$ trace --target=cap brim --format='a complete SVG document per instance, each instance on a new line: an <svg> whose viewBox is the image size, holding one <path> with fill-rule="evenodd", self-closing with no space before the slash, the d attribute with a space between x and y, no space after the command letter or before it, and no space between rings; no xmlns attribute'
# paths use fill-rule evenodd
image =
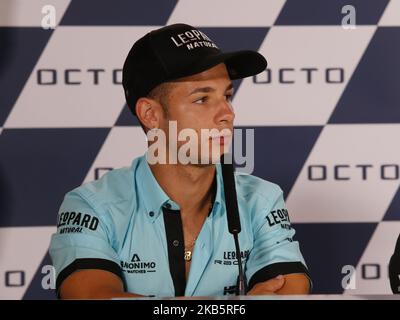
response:
<svg viewBox="0 0 400 320"><path fill-rule="evenodd" d="M257 52L248 50L246 51L241 51L229 53L224 53L220 54L224 57L224 61L226 65L231 79L238 79L247 77L255 75L260 73L266 69L267 65L267 61L264 56Z"/></svg>
<svg viewBox="0 0 400 320"><path fill-rule="evenodd" d="M225 63L230 77L232 80L244 78L258 74L266 69L267 65L267 61L263 55L255 51L247 50L224 53L219 53L205 57L191 66L185 69L185 71L178 75L178 78L189 76L202 72L215 66L221 63Z"/></svg>

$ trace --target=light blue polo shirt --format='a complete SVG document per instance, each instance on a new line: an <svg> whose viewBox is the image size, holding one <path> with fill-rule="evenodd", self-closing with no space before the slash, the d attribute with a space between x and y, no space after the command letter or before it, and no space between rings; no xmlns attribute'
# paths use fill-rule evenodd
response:
<svg viewBox="0 0 400 320"><path fill-rule="evenodd" d="M144 295L154 295L160 297L169 297L177 295L194 296L219 296L234 293L238 274L233 235L228 232L221 168L220 164L216 165L216 175L214 183L214 203L211 211L204 223L195 243L188 279L184 277L183 234L179 206L166 195L153 175L145 156L134 159L130 167L112 170L98 180L83 185L67 193L59 210L57 232L52 237L49 251L57 274L57 288L73 272L80 269L100 269L112 272L120 277L124 284L126 291ZM277 185L254 176L236 173L235 177L238 203L242 230L239 239L246 276L250 287L258 282L267 280L280 274L305 273L308 277L308 271L297 241L292 240L296 231L291 227L288 212L285 206L282 191Z"/></svg>

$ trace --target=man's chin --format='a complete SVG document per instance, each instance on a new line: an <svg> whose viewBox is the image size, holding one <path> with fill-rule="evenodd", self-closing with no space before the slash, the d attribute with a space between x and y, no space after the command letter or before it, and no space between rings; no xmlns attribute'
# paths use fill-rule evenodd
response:
<svg viewBox="0 0 400 320"><path fill-rule="evenodd" d="M180 162L181 165L186 165L190 166L203 167L215 166L215 164L219 163L221 158L220 155L213 155L215 156L211 156L204 158L205 157L202 158L190 159L189 162L186 161L183 163Z"/></svg>

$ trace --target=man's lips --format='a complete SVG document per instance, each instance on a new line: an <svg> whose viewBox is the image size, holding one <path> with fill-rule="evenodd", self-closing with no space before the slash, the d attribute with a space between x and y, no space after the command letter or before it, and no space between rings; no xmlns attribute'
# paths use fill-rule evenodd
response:
<svg viewBox="0 0 400 320"><path fill-rule="evenodd" d="M210 138L214 143L219 143L217 144L223 145L230 142L231 140L231 135L220 135Z"/></svg>

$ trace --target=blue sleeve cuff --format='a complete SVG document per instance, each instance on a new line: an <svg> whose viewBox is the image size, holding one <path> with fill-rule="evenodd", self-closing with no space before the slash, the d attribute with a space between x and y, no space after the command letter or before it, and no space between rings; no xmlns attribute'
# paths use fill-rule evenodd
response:
<svg viewBox="0 0 400 320"><path fill-rule="evenodd" d="M305 274L308 278L310 282L310 292L312 288L312 282L309 273L308 269L300 262L281 262L279 263L274 263L270 265L264 267L256 272L251 278L249 282L248 289L249 290L258 283L266 281L274 278L280 275L290 274L297 273L301 273Z"/></svg>
<svg viewBox="0 0 400 320"><path fill-rule="evenodd" d="M119 277L123 281L124 289L126 291L126 287L121 267L113 261L104 259L92 258L85 258L83 259L77 259L75 260L60 272L56 280L56 290L58 298L60 298L59 291L61 285L64 280L70 275L74 272L78 270L89 269L94 269L108 271L113 273Z"/></svg>

